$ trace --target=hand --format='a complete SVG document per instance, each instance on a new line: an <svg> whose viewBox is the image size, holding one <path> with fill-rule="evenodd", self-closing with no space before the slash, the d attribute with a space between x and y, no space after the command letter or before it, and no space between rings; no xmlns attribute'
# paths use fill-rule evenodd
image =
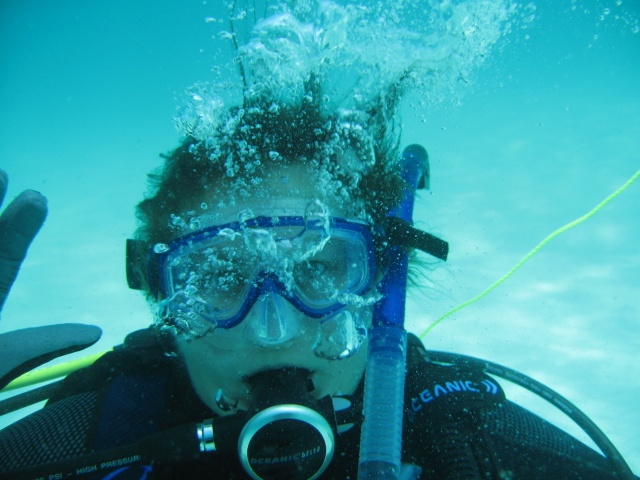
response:
<svg viewBox="0 0 640 480"><path fill-rule="evenodd" d="M101 335L101 329L95 326L78 324L56 324L22 329L0 334L0 389L4 388L9 382L26 372L54 358L84 349L98 341ZM21 264L25 257L29 246L44 222L47 214L47 199L41 194L32 190L27 190L18 195L0 215L0 311L18 272ZM0 169L0 206L6 193L8 178L5 172ZM25 404L15 408L28 405L30 401L25 399Z"/></svg>
<svg viewBox="0 0 640 480"><path fill-rule="evenodd" d="M0 215L0 311L3 306L10 289L17 276L21 264L25 257L29 246L44 222L47 214L47 199L41 194L32 190L26 190L15 198ZM0 169L0 207L4 198L7 189L8 179L7 174Z"/></svg>

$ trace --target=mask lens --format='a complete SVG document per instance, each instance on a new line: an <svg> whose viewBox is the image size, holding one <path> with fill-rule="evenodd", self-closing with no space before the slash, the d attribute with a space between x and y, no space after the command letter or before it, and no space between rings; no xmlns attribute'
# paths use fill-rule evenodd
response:
<svg viewBox="0 0 640 480"><path fill-rule="evenodd" d="M196 297L210 305L216 322L227 320L239 310L251 287L251 279L257 266L254 258L250 256L241 236L234 232L222 230L213 237L201 242L193 242L179 249L167 258L165 274L170 295L180 292Z"/></svg>
<svg viewBox="0 0 640 480"><path fill-rule="evenodd" d="M296 263L294 270L296 293L304 303L315 308L321 309L340 301L340 295L347 293L359 293L367 286L369 278L369 264L366 243L360 234L356 232L342 232L335 229L322 248L312 255Z"/></svg>
<svg viewBox="0 0 640 480"><path fill-rule="evenodd" d="M208 321L227 329L237 324L255 301L263 294L264 278L272 278L270 291L277 287L278 294L290 301L305 314L318 317L334 311L342 305L344 295L361 294L370 285L372 277L371 239L364 225L336 219L329 229L327 225L313 226L302 217L281 217L269 218L260 217L243 223L205 229L193 235L177 239L161 261L165 297L174 297L177 293L210 305Z"/></svg>

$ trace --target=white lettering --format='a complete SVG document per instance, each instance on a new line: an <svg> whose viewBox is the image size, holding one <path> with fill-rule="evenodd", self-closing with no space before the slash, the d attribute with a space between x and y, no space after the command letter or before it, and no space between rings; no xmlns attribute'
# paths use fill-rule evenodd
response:
<svg viewBox="0 0 640 480"><path fill-rule="evenodd" d="M140 455L136 455L129 457L125 457L107 462L100 463L100 469L103 469L123 466L131 464L140 461L141 459Z"/></svg>
<svg viewBox="0 0 640 480"><path fill-rule="evenodd" d="M322 451L320 447L315 447L315 448L289 455L277 457L251 457L249 460L251 464L271 464L291 461L317 454Z"/></svg>
<svg viewBox="0 0 640 480"><path fill-rule="evenodd" d="M98 470L98 469L97 465L89 465L91 466L87 466L76 469L76 474L84 474L94 472Z"/></svg>

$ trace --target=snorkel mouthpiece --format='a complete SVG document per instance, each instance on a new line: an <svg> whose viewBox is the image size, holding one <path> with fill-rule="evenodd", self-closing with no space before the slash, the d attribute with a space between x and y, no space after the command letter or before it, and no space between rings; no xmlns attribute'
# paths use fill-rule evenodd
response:
<svg viewBox="0 0 640 480"><path fill-rule="evenodd" d="M283 368L260 372L248 378L253 404L250 419L241 431L238 443L238 452L241 464L247 473L254 479L312 480L318 478L329 465L333 456L335 441L334 430L333 405L329 396L317 401L309 394L313 387L308 370L296 368Z"/></svg>

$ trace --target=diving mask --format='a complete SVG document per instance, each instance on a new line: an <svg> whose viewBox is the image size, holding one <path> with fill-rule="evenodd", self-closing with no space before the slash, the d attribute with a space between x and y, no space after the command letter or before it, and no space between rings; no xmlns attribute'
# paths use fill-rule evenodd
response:
<svg viewBox="0 0 640 480"><path fill-rule="evenodd" d="M239 324L258 301L271 303L271 299L280 297L308 317L322 319L332 316L372 287L375 276L375 263L373 237L369 226L362 222L330 217L276 216L272 217L258 217L244 221L209 227L178 238L167 244L158 244L152 250L149 262L149 277L152 294L163 299L163 308L175 314L197 315L217 328L229 329Z"/></svg>

